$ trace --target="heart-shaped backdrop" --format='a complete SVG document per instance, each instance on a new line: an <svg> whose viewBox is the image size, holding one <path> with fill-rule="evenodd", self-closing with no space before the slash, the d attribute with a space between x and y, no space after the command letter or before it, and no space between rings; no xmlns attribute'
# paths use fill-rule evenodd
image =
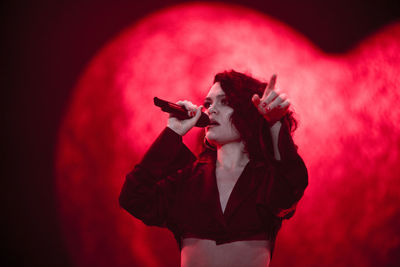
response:
<svg viewBox="0 0 400 267"><path fill-rule="evenodd" d="M309 169L309 185L294 217L285 222L279 234L272 266L388 266L400 261L398 253L400 246L400 89L400 24L389 25L348 53L341 55L325 54L298 33L281 23L255 11L237 6L209 4L186 4L159 11L129 27L103 47L88 65L74 91L60 131L56 164L60 219L71 256L77 266L177 266L179 262L179 251L172 234L165 229L148 227L118 207L118 196L125 177L166 124L167 116L151 104L154 95L174 102L183 98L201 104L217 72L230 69L250 73L255 77L267 81L273 73L278 73L278 86L289 95L300 124L294 138ZM193 151L199 152L198 139L201 129L194 129L183 139Z"/></svg>

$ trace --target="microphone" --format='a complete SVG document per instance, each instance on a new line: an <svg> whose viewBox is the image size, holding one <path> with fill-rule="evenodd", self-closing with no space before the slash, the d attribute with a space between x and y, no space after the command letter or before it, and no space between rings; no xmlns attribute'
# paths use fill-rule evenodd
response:
<svg viewBox="0 0 400 267"><path fill-rule="evenodd" d="M188 110L185 107L169 102L156 97L154 97L154 104L159 107L160 107L162 111L172 114L175 117L180 120L190 119L191 117L187 114ZM200 117L195 126L198 127L205 127L210 124L210 120L208 116L203 112L202 112Z"/></svg>

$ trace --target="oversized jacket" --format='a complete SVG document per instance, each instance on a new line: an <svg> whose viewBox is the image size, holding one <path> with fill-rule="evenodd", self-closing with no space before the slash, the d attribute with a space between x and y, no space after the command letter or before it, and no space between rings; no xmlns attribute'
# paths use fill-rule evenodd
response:
<svg viewBox="0 0 400 267"><path fill-rule="evenodd" d="M274 246L276 236L281 226L282 220L290 218L294 213L296 205L302 196L308 182L307 170L303 161L299 155L286 126L282 124L278 141L281 160L270 163L250 160L239 177L232 191L224 213L221 207L215 173L216 153L206 153L197 159L189 149L182 143L182 137L169 128L165 128L146 153L143 158L126 177L119 199L120 205L135 217L141 220L147 225L165 227L172 231L181 250L181 237L195 237L215 240L219 244L241 240L268 239L272 241Z"/></svg>

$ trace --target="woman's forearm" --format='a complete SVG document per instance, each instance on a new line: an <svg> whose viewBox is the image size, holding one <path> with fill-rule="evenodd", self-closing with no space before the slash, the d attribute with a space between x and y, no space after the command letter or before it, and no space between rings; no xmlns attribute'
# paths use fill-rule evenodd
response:
<svg viewBox="0 0 400 267"><path fill-rule="evenodd" d="M278 145L279 137L280 130L282 125L280 121L275 122L270 128L271 133L272 141L273 146L274 154L275 159L279 161L281 158Z"/></svg>

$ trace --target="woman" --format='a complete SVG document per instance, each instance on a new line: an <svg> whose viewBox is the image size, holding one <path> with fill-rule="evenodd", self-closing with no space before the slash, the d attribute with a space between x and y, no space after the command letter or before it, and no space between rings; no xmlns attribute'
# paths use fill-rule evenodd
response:
<svg viewBox="0 0 400 267"><path fill-rule="evenodd" d="M120 205L146 224L166 227L173 232L181 251L181 266L189 267L202 266L268 266L271 258L276 236L281 226L282 220L290 218L308 183L307 170L291 138L291 133L297 125L289 109L290 104L286 96L275 91L276 75L266 84L241 73L231 71L217 74L204 103L205 112L210 118L211 124L205 128L205 150L196 158L182 142L182 137L195 125L201 114L202 106L197 106L187 101L181 101L177 103L187 108L191 119L179 120L170 116L167 126L147 152L141 162L128 174L120 196Z"/></svg>

